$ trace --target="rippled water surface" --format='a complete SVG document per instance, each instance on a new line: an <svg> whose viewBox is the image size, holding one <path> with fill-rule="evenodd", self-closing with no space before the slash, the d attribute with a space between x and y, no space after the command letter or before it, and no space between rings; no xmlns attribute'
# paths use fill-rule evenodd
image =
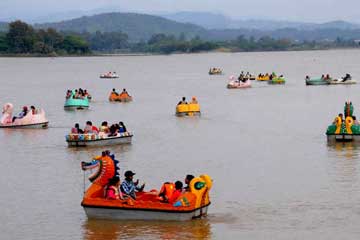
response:
<svg viewBox="0 0 360 240"><path fill-rule="evenodd" d="M346 86L304 86L304 75L318 76L325 72L338 77L348 72L360 81L359 50L340 50L333 51L181 55L60 58L0 58L1 85L0 90L0 105L11 101L19 112L21 105L35 105L45 109L50 122L50 128L46 130L0 130L0 148L2 162L0 170L0 233L1 239L167 239L232 239L236 238L249 239L357 239L360 235L360 213L359 148L351 143L328 145L324 134L327 127L337 113L342 112L345 100L353 100L356 115L360 115L360 85ZM132 145L110 147L120 161L121 173L131 168L142 183L146 182L146 189L159 188L164 181L183 180L185 174L207 173L214 178L214 186L211 192L212 202L207 219L180 223L175 222L109 221L88 220L80 204L84 187L84 176L80 168L80 163L101 152L104 148L67 149L64 136L75 122L84 124L88 119L99 125L104 120L111 122L122 120L134 134ZM255 73L275 71L286 75L286 86L271 86L263 82L254 82L251 89L230 90L225 87L229 75L238 74L241 69ZM88 111L66 113L63 109L65 90L78 87L87 88L94 98ZM182 96L197 96L201 104L202 116L198 118L178 118L174 116L175 105ZM112 87L119 89L126 88L135 99L127 104L110 104L107 99ZM99 79L98 74L110 70L117 71L121 79ZM222 76L209 76L206 71L213 66L221 67L227 73Z"/></svg>

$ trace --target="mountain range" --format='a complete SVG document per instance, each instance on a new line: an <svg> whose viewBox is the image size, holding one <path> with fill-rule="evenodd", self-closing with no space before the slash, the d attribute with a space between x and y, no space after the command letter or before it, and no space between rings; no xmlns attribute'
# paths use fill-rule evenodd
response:
<svg viewBox="0 0 360 240"><path fill-rule="evenodd" d="M319 24L315 23L289 22L283 21L261 20L235 20L220 14L207 13L185 12L157 16L146 14L112 12L114 13L104 13L91 16L86 16L57 22L34 24L34 28L54 28L60 31L75 32L122 32L127 34L131 42L146 41L153 35L158 33L171 34L177 36L183 35L188 39L198 36L205 40L213 40L217 41L230 40L234 40L239 36L259 38L265 36L270 36L274 38L287 38L300 41L325 40L333 40L339 37L346 39L360 39L360 26L356 24L343 21L336 21ZM0 31L6 30L7 24L0 22Z"/></svg>

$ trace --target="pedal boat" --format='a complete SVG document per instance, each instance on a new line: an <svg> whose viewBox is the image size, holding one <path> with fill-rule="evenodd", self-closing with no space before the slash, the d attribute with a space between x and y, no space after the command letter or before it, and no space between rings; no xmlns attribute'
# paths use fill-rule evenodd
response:
<svg viewBox="0 0 360 240"><path fill-rule="evenodd" d="M105 134L100 132L99 134L69 134L65 136L67 142L69 147L77 147L98 146L107 146L111 145L130 144L132 140L133 134L132 134L128 132L122 133L118 133L118 135L116 136L109 137Z"/></svg>
<svg viewBox="0 0 360 240"><path fill-rule="evenodd" d="M47 128L48 126L49 121L47 119L45 115L45 111L42 109L37 110L37 114L33 114L31 110L22 118L18 118L13 121L15 122L12 122L13 114L12 116L13 110L13 106L11 103L7 103L3 106L3 110L2 112L3 114L0 120L0 128L30 128L32 129Z"/></svg>
<svg viewBox="0 0 360 240"><path fill-rule="evenodd" d="M118 75L114 73L104 73L106 74L102 74L101 73L100 78L107 79L112 79L119 78L119 75Z"/></svg>
<svg viewBox="0 0 360 240"><path fill-rule="evenodd" d="M109 101L112 102L129 102L133 100L131 96L127 93L121 93L117 95L115 93L111 93L109 97Z"/></svg>
<svg viewBox="0 0 360 240"><path fill-rule="evenodd" d="M176 116L180 116L178 117L185 116L200 116L201 114L200 109L200 105L197 103L191 103L187 104L180 104L176 106Z"/></svg>
<svg viewBox="0 0 360 240"><path fill-rule="evenodd" d="M351 102L346 102L345 104L344 111L345 121L343 121L340 117L336 117L334 121L327 129L326 134L328 142L360 142L360 126L359 124L354 122L353 117L353 107Z"/></svg>
<svg viewBox="0 0 360 240"><path fill-rule="evenodd" d="M64 106L65 111L66 110L81 110L88 109L89 107L89 99L88 97L82 98L84 99L78 98L72 98L75 96L75 92L73 89L72 94L69 98L66 98Z"/></svg>
<svg viewBox="0 0 360 240"><path fill-rule="evenodd" d="M246 88L250 88L251 86L251 81L249 80L247 80L244 82L236 80L234 80L230 81L227 85L227 88L232 89Z"/></svg>
<svg viewBox="0 0 360 240"><path fill-rule="evenodd" d="M190 191L184 193L178 198L174 204L160 202L157 196L157 191L153 190L149 192L138 192L136 200L128 199L121 199L111 200L104 197L105 189L109 179L117 175L117 161L113 156L103 156L95 157L93 161L89 163L82 162L82 168L84 171L92 169L98 169L88 178L92 183L86 191L82 200L81 205L84 209L88 218L93 219L124 220L139 220L162 221L188 221L197 218L206 217L210 203L209 192L212 186L212 179L207 175L202 175L193 179L190 183Z"/></svg>

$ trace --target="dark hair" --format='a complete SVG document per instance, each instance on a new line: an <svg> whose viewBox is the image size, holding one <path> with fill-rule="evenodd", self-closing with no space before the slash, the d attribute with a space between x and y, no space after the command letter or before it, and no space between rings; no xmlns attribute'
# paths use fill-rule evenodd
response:
<svg viewBox="0 0 360 240"><path fill-rule="evenodd" d="M79 123L75 123L75 128L79 128Z"/></svg>
<svg viewBox="0 0 360 240"><path fill-rule="evenodd" d="M107 126L108 125L107 121L103 121L105 122L102 122L102 126Z"/></svg>
<svg viewBox="0 0 360 240"><path fill-rule="evenodd" d="M114 87L112 91L115 91L115 89Z"/></svg>
<svg viewBox="0 0 360 240"><path fill-rule="evenodd" d="M30 107L31 109L35 109L35 107L33 106Z"/></svg>
<svg viewBox="0 0 360 240"><path fill-rule="evenodd" d="M183 183L180 181L176 181L175 184L175 189L179 190L183 188Z"/></svg>
<svg viewBox="0 0 360 240"><path fill-rule="evenodd" d="M185 101L187 99L184 97L182 97L182 100Z"/></svg>
<svg viewBox="0 0 360 240"><path fill-rule="evenodd" d="M187 174L185 179L189 181L190 182L194 177L194 176L189 174L188 176Z"/></svg>
<svg viewBox="0 0 360 240"><path fill-rule="evenodd" d="M111 186L116 185L120 180L121 179L117 176L113 176L115 177L109 179L108 185Z"/></svg>
<svg viewBox="0 0 360 240"><path fill-rule="evenodd" d="M125 87L123 90L124 91L126 91Z"/></svg>
<svg viewBox="0 0 360 240"><path fill-rule="evenodd" d="M91 121L87 121L86 124L88 125L92 125L92 122Z"/></svg>

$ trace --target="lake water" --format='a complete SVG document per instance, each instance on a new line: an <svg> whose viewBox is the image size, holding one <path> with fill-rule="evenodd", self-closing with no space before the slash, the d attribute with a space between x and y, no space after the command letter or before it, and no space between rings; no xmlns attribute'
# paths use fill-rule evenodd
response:
<svg viewBox="0 0 360 240"><path fill-rule="evenodd" d="M319 76L326 72L336 77L350 73L360 82L359 50L335 50L330 51L286 52L152 56L83 57L73 58L0 58L1 85L0 90L0 103L13 102L17 113L23 105L34 105L46 110L51 127L46 130L16 130L0 129L0 150L2 157L0 172L0 239L9 239L219 239L357 239L360 235L360 169L359 160L360 148L351 144L328 145L325 134L326 128L336 115L342 112L345 100L352 100L355 108L354 114L360 116L360 85L344 86L304 86L304 75ZM90 161L91 157L100 153L105 148L76 149L68 148L64 137L76 121L83 126L88 119L98 125L105 120L109 122L123 121L134 135L132 145L110 147L120 161L121 175L128 169L134 170L141 183L146 181L146 189L159 188L162 182L180 180L188 173L196 175L206 173L213 177L214 185L210 193L212 202L207 219L182 223L174 222L125 222L88 220L80 204L84 188L84 175L80 168L80 161ZM237 74L242 70L257 73L274 71L287 77L286 86L272 86L264 82L253 82L253 88L230 90L225 87L230 74ZM87 88L94 98L88 111L67 112L63 109L65 90L78 87ZM175 106L182 96L197 96L201 105L202 117L178 118L174 116ZM127 104L112 104L107 101L111 88L126 89L135 99ZM118 72L120 79L98 79L99 74L110 70ZM209 67L221 67L226 74L222 76L208 76Z"/></svg>

